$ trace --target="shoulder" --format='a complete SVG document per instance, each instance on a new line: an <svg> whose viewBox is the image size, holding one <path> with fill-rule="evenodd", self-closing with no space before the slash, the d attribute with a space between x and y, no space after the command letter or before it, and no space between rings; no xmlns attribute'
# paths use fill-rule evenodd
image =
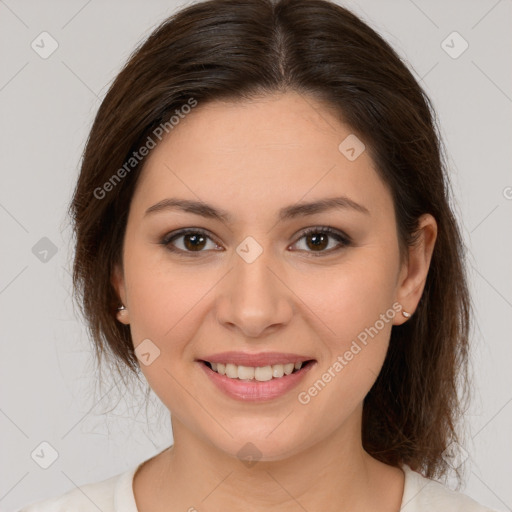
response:
<svg viewBox="0 0 512 512"><path fill-rule="evenodd" d="M496 511L480 504L465 494L451 490L439 482L426 478L422 475L412 470L408 466L404 466L405 480L404 493L400 512L429 512L433 510L437 512L496 512Z"/></svg>
<svg viewBox="0 0 512 512"><path fill-rule="evenodd" d="M133 499L132 484L133 474L137 468L131 468L129 470L98 482L86 484L71 490L62 495L31 503L17 512L98 512L99 509L103 512L113 512L119 509L128 512L137 512Z"/></svg>

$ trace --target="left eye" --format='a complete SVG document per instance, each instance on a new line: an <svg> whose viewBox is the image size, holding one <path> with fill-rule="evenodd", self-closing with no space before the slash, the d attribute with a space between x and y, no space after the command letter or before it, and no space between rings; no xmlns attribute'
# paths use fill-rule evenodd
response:
<svg viewBox="0 0 512 512"><path fill-rule="evenodd" d="M320 256L326 253L330 253L342 248L350 245L351 241L349 237L340 232L329 227L312 227L314 228L309 228L303 232L299 240L306 239L305 245L309 248L314 248L313 252L306 249L306 252L312 252L312 255L316 256ZM328 250L324 250L329 246L329 239L333 239L337 240L338 244Z"/></svg>
<svg viewBox="0 0 512 512"><path fill-rule="evenodd" d="M351 241L349 237L340 232L329 227L314 227L307 229L301 233L301 237L293 245L298 244L301 240L305 239L305 243L306 249L298 249L310 252L315 256L320 256L326 253L330 253L350 245ZM208 250L208 239L213 246L209 250L219 250L219 246L213 241L206 231L198 228L189 228L167 236L162 240L161 244L167 247L170 251L188 255L194 255ZM335 239L338 243L329 248L329 241ZM175 242L182 238L181 245Z"/></svg>

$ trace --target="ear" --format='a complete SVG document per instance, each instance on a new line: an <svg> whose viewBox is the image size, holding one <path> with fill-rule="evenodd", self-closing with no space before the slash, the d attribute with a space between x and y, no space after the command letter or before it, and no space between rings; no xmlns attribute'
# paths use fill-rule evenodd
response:
<svg viewBox="0 0 512 512"><path fill-rule="evenodd" d="M111 283L113 287L120 302L127 307L127 297L123 270L119 264L116 264L111 275ZM129 325L129 313L128 308L120 311L116 311L116 317L118 321L126 325Z"/></svg>
<svg viewBox="0 0 512 512"><path fill-rule="evenodd" d="M425 214L420 217L418 224L418 238L416 243L409 247L408 260L402 266L397 284L397 301L403 306L403 310L411 314L413 314L421 298L425 285L437 236L437 223L434 217L429 214ZM401 315L396 315L394 324L399 325L408 320Z"/></svg>

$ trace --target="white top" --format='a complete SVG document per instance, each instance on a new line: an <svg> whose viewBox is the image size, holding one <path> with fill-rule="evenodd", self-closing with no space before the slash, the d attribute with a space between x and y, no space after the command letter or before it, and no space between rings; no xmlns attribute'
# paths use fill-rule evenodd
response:
<svg viewBox="0 0 512 512"><path fill-rule="evenodd" d="M138 512L132 487L134 474L141 464L127 471L102 481L84 485L80 488L76 488L60 496L33 503L17 512L99 512ZM406 466L402 466L405 476L404 491L400 511L411 512L497 512L481 505L464 494L450 490L438 482L426 478Z"/></svg>

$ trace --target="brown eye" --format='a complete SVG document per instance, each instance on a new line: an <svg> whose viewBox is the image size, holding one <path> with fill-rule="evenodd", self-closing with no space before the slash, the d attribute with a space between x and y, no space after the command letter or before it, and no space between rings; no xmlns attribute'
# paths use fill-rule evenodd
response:
<svg viewBox="0 0 512 512"><path fill-rule="evenodd" d="M299 240L305 239L305 249L300 249L311 253L315 256L320 256L324 254L329 254L338 250L351 244L350 238L342 233L329 227L316 227L312 228L309 228L303 232L301 237ZM337 242L330 246L331 240L336 240ZM329 246L331 247L327 250L326 250Z"/></svg>
<svg viewBox="0 0 512 512"><path fill-rule="evenodd" d="M200 250L205 247L206 237L201 234L187 234L183 236L184 242L184 246L189 250L195 251L196 250Z"/></svg>
<svg viewBox="0 0 512 512"><path fill-rule="evenodd" d="M204 250L217 250L218 246L211 239L205 231L198 229L189 228L178 232L167 235L161 242L161 244L167 247L171 251L186 254L206 252ZM211 247L207 248L209 239L211 242Z"/></svg>

